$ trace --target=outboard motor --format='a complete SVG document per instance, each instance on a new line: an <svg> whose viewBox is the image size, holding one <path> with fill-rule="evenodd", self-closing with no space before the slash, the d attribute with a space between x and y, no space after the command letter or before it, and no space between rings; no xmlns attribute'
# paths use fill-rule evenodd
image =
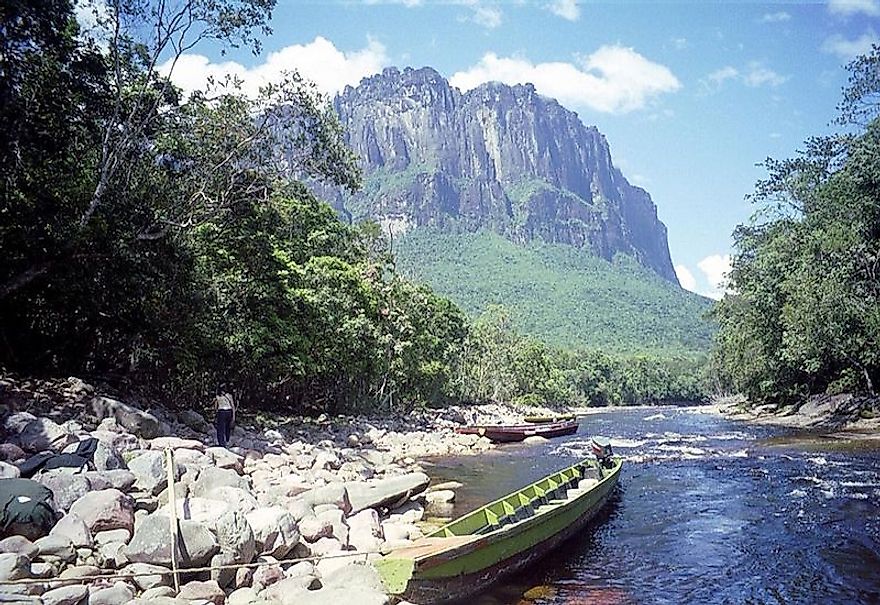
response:
<svg viewBox="0 0 880 605"><path fill-rule="evenodd" d="M613 452L609 439L600 436L596 436L591 439L591 448L593 453L596 457L601 467L610 468L614 465L612 460Z"/></svg>

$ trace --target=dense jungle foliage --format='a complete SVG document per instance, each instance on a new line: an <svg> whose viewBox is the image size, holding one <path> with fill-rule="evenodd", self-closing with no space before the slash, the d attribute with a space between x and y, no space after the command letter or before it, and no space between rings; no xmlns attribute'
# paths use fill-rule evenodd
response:
<svg viewBox="0 0 880 605"><path fill-rule="evenodd" d="M232 81L220 82L209 92L184 97L167 75L179 54L201 42L258 49L257 34L265 34L274 0L191 1L178 4L117 0L96 6L94 31L82 31L69 0L11 0L0 12L0 366L25 374L75 374L182 405L193 405L224 383L249 404L288 407L306 412L375 409L392 411L456 401L516 400L528 403L612 404L700 397L700 360L641 358L623 360L596 353L566 353L517 334L502 308L471 322L456 305L399 275L389 245L376 224L346 225L299 181L321 181L355 190L360 184L360 172L327 100L295 74L249 98Z"/></svg>
<svg viewBox="0 0 880 605"><path fill-rule="evenodd" d="M768 178L758 184L754 197L760 209L751 224L739 226L735 233L736 252L733 258L730 285L733 292L718 305L715 313L720 325L712 362L725 387L745 394L754 402L789 402L810 394L851 392L875 395L880 379L880 117L880 46L848 65L852 76L839 109L841 134L810 139L797 158L781 161L767 160Z"/></svg>
<svg viewBox="0 0 880 605"><path fill-rule="evenodd" d="M711 301L672 284L621 253L611 262L571 246L536 242L519 245L495 233L418 228L394 239L394 251L399 271L409 277L426 283L439 293L450 298L471 315L478 315L490 304L502 304L508 309L514 326L522 333L557 347L569 349L597 349L618 355L649 354L656 357L704 357L710 349L715 326L706 316L711 306Z"/></svg>

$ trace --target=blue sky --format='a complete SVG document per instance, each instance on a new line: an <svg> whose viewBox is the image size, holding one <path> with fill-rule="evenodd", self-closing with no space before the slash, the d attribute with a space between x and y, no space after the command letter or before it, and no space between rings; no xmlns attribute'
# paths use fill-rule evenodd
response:
<svg viewBox="0 0 880 605"><path fill-rule="evenodd" d="M880 0L831 0L827 2L580 2L572 0L346 0L319 2L280 0L272 22L274 32L258 57L236 52L222 57L206 48L178 63L173 78L186 88L196 87L210 74L234 72L253 85L274 78L283 69L297 68L330 95L387 66L432 66L462 89L490 80L536 84L538 92L555 98L606 135L615 161L630 181L649 190L668 229L670 250L683 286L717 298L732 245L731 233L737 224L747 221L755 209L744 199L764 172L756 165L768 156L780 158L793 155L807 136L828 132L847 74L842 65L880 40Z"/></svg>

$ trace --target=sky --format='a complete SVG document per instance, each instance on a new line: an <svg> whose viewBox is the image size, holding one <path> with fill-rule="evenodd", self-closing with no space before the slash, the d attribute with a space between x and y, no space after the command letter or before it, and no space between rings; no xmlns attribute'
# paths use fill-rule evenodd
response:
<svg viewBox="0 0 880 605"><path fill-rule="evenodd" d="M286 70L297 69L330 96L389 66L433 67L464 91L487 81L534 84L539 93L555 98L607 136L614 162L629 180L649 191L668 230L670 252L682 287L715 298L722 296L735 225L747 222L757 209L745 199L765 172L759 165L767 156L779 159L795 155L807 137L829 133L847 74L844 65L880 41L880 0L831 0L824 2L605 1L551 0L345 0L311 1L279 0L272 21L273 34L264 40L260 56L237 50L223 55L213 48L198 48L177 63L172 78L186 89L202 86L208 76L234 72L253 88Z"/></svg>

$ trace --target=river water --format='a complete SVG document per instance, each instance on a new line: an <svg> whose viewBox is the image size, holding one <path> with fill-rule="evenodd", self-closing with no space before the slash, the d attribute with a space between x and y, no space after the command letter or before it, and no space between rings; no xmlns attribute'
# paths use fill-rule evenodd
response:
<svg viewBox="0 0 880 605"><path fill-rule="evenodd" d="M626 459L617 493L593 523L547 558L467 602L484 605L630 604L647 603L785 603L880 603L880 441L846 442L786 429L729 421L702 408L612 409L581 418L578 434L536 445L512 444L478 457L456 457L433 460L425 470L436 480L458 480L465 485L457 490L456 517L588 455L590 435L610 436L615 451Z"/></svg>

